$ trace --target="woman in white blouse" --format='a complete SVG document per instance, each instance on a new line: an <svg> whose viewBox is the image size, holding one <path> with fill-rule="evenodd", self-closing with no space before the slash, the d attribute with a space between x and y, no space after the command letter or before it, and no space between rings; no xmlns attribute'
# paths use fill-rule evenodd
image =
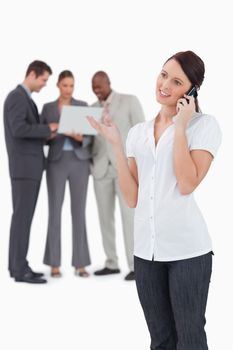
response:
<svg viewBox="0 0 233 350"><path fill-rule="evenodd" d="M166 61L158 77L156 87L156 101L162 105L160 111L153 120L138 124L129 130L126 146L127 158L117 128L108 117L102 125L92 118L88 118L93 127L111 142L117 158L119 180L122 193L129 206L135 208L134 232L135 236L134 252L135 258L135 275L138 293L150 333L152 350L204 350L208 349L205 331L205 312L212 266L212 247L206 224L193 196L193 192L206 175L221 142L221 131L214 117L201 113L198 104L197 93L203 81L205 69L203 61L193 51L178 52Z"/></svg>

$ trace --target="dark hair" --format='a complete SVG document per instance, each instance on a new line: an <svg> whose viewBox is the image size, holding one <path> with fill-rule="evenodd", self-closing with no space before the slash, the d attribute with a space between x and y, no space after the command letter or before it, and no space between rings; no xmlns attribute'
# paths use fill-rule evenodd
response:
<svg viewBox="0 0 233 350"><path fill-rule="evenodd" d="M45 62L37 60L31 62L28 67L26 73L26 78L32 71L35 72L36 78L41 75L43 75L45 71L49 73L50 75L52 74L52 70Z"/></svg>
<svg viewBox="0 0 233 350"><path fill-rule="evenodd" d="M93 75L92 80L93 80L97 77L105 78L110 85L110 80L108 74L104 71L98 71Z"/></svg>
<svg viewBox="0 0 233 350"><path fill-rule="evenodd" d="M205 66L203 60L197 55L194 52L190 51L182 51L184 52L179 52L170 57L166 62L167 62L172 59L175 59L180 65L182 69L190 81L192 85L196 87L198 91L204 79L205 70ZM195 98L196 111L199 112L200 110L197 98Z"/></svg>
<svg viewBox="0 0 233 350"><path fill-rule="evenodd" d="M73 73L72 72L68 70L65 70L61 72L58 77L58 83L65 78L72 78L74 79Z"/></svg>

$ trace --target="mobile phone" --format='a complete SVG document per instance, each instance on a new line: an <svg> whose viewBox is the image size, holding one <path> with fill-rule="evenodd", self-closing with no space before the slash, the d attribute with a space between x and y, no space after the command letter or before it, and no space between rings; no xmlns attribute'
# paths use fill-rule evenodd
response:
<svg viewBox="0 0 233 350"><path fill-rule="evenodd" d="M186 95L191 96L193 96L195 99L197 96L197 90L195 86L193 86L186 94Z"/></svg>

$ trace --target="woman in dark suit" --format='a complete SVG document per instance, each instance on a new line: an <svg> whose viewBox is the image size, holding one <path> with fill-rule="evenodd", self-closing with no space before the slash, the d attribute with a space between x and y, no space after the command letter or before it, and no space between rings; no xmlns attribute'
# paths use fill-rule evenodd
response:
<svg viewBox="0 0 233 350"><path fill-rule="evenodd" d="M48 228L46 245L44 257L44 263L51 266L51 277L61 277L60 267L61 263L61 211L64 198L66 181L69 181L71 203L72 225L72 239L73 243L72 264L75 269L75 274L84 277L90 276L84 267L90 264L90 260L86 231L85 214L86 200L91 152L92 137L78 134L72 134L66 135L58 134L55 138L50 141L49 148L47 168L47 182L49 211ZM64 105L88 106L86 102L74 99L72 96L74 89L74 78L73 73L67 70L60 73L57 84L60 94L59 98L53 102L48 103L43 106L41 116L43 123L59 122L61 110Z"/></svg>

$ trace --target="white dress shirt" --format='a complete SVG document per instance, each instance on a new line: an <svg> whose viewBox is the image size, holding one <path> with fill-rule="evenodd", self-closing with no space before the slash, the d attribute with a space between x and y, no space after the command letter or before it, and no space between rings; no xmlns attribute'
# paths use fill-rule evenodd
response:
<svg viewBox="0 0 233 350"><path fill-rule="evenodd" d="M208 253L212 250L211 240L208 232L206 224L198 207L195 201L193 193L186 195L181 195L179 191L173 165L173 154L174 124L170 125L161 136L156 146L155 144L154 133L154 120L135 125L129 132L126 143L127 157L134 157L137 164L139 182L138 195L138 201L135 209L134 228L134 255L147 260L166 261L174 261L194 257ZM211 116L199 113L195 113L188 125L186 132L189 150L205 150L215 156L218 148L221 142L221 131L215 118Z"/></svg>

